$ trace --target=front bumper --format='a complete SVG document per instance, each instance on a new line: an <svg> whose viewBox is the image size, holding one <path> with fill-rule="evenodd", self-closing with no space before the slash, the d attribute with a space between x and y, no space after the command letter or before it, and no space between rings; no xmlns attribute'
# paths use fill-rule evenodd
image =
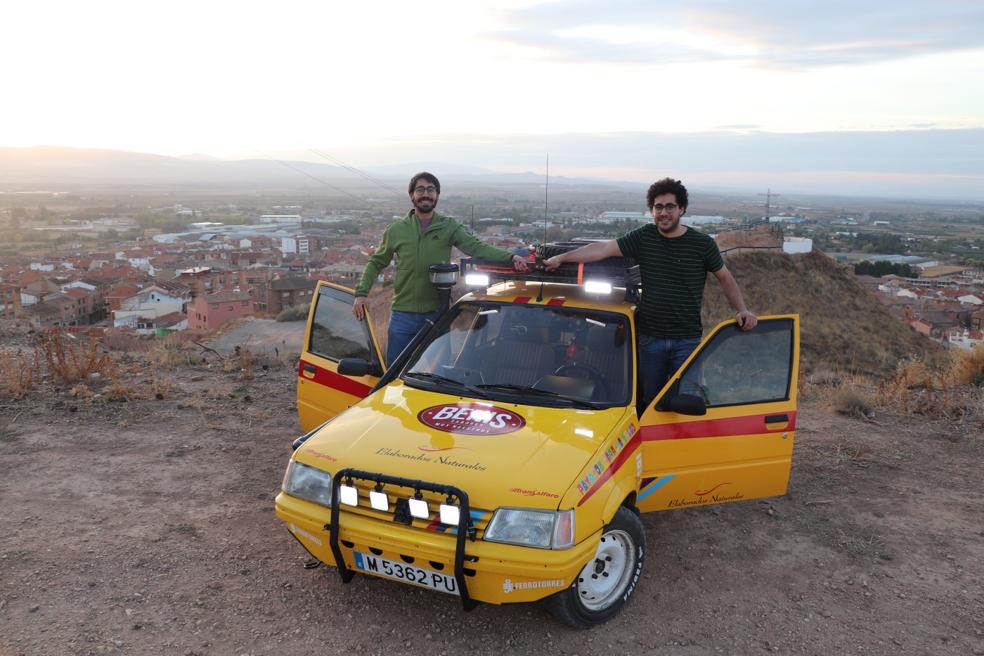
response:
<svg viewBox="0 0 984 656"><path fill-rule="evenodd" d="M488 603L498 604L536 601L561 591L571 584L589 559L594 557L601 531L569 549L563 550L550 550L465 539L463 571L468 598ZM346 570L356 571L354 552L372 553L392 561L412 562L421 567L451 574L455 571L456 536L413 528L391 521L382 521L354 513L340 512L339 550ZM288 529L310 554L323 563L338 567L331 545L331 509L280 492L276 499L276 515L287 524Z"/></svg>

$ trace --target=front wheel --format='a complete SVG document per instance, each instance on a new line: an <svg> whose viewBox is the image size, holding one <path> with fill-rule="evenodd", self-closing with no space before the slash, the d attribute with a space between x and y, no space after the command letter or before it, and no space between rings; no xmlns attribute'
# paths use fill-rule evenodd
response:
<svg viewBox="0 0 984 656"><path fill-rule="evenodd" d="M578 628L589 628L609 620L617 614L633 593L643 568L645 552L645 536L640 517L624 506L618 509L611 522L604 528L595 554L584 567L571 587L545 600L548 610L561 621Z"/></svg>

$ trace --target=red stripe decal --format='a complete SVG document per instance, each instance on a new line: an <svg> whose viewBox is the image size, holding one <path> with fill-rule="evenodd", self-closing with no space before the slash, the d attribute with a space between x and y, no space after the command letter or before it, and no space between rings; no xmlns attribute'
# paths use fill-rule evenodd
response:
<svg viewBox="0 0 984 656"><path fill-rule="evenodd" d="M321 385L338 390L344 393L361 398L366 397L372 388L360 382L351 379L336 372L318 366L311 363L307 363L302 360L299 364L298 376L305 380L309 380ZM315 374L313 379L304 374L304 366L315 367Z"/></svg>
<svg viewBox="0 0 984 656"><path fill-rule="evenodd" d="M579 506L586 502L607 480L611 478L614 474L631 456L641 442L641 431L637 431L616 457L607 469L599 476L597 480L592 486L584 495L577 504Z"/></svg>
<svg viewBox="0 0 984 656"><path fill-rule="evenodd" d="M516 303L529 303L532 297L518 297L513 301Z"/></svg>
<svg viewBox="0 0 984 656"><path fill-rule="evenodd" d="M584 263L582 262L578 264L577 283L579 285L583 284Z"/></svg>
<svg viewBox="0 0 984 656"><path fill-rule="evenodd" d="M771 413L713 420L701 420L661 425L642 426L639 431L642 435L642 441L652 441L678 439L721 437L790 431L795 430L796 411L784 412L789 418L789 423L776 428L770 427L765 423L765 418L778 413Z"/></svg>
<svg viewBox="0 0 984 656"><path fill-rule="evenodd" d="M564 305L566 299L562 298L552 298L547 303L548 306L560 306Z"/></svg>

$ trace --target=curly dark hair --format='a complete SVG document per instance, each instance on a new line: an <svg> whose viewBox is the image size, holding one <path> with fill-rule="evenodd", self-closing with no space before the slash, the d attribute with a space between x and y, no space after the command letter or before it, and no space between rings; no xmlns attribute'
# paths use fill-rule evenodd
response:
<svg viewBox="0 0 984 656"><path fill-rule="evenodd" d="M436 193L440 195L441 189L439 180L432 174L428 172L421 172L414 175L411 179L408 188L408 193L412 195L415 188L420 180L424 180L434 185L436 189Z"/></svg>
<svg viewBox="0 0 984 656"><path fill-rule="evenodd" d="M648 207L651 211L656 197L663 194L670 193L675 195L677 205L683 210L686 210L688 203L688 193L686 188L681 181L667 177L657 181L649 187L647 195L647 201Z"/></svg>

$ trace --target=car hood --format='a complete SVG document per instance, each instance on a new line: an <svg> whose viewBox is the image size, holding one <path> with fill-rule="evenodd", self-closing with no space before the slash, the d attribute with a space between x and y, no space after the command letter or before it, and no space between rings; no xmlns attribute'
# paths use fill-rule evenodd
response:
<svg viewBox="0 0 984 656"><path fill-rule="evenodd" d="M555 508L588 461L626 412L625 408L590 410L540 407L496 401L478 400L420 390L396 381L330 421L298 449L295 459L333 473L345 467L459 487L467 493L473 507L490 508L500 506Z"/></svg>

